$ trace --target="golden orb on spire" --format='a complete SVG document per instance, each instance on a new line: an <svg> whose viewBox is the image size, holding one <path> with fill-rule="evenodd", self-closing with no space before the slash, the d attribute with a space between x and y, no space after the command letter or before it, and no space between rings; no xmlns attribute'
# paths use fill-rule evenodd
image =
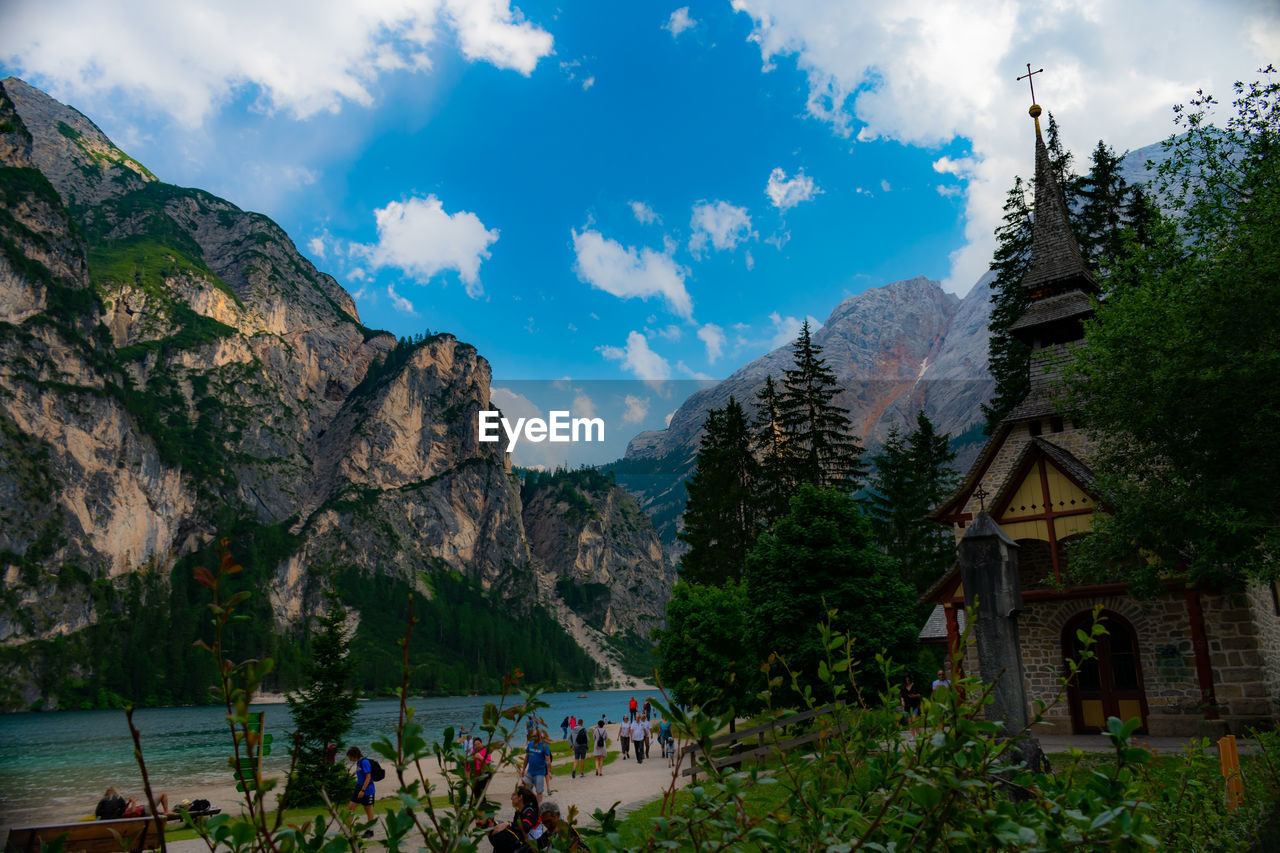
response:
<svg viewBox="0 0 1280 853"><path fill-rule="evenodd" d="M1033 118L1037 120L1042 113L1042 108L1037 104L1033 103L1029 109L1029 115Z"/></svg>

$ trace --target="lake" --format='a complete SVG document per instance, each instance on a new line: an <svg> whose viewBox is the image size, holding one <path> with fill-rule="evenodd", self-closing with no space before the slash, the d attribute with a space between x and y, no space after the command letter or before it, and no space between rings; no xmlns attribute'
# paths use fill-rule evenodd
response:
<svg viewBox="0 0 1280 853"><path fill-rule="evenodd" d="M53 822L90 815L106 787L112 784L128 796L142 797L142 784L123 710L107 711L67 711L0 715L0 827ZM184 796L198 796L201 789L224 788L233 783L226 760L231 748L224 707L207 706L137 710L134 714L153 791L184 792ZM601 718L620 720L632 695L643 704L645 693L628 691L600 691L580 699L569 693L542 694L549 707L539 712L554 739L561 736L559 721L569 714L586 717L592 723ZM498 696L414 698L410 702L429 742L439 740L447 726L477 731L484 703L500 701ZM362 700L348 743L372 755L371 743L382 736L394 741L398 700ZM265 711L265 730L274 736L273 752L263 760L267 775L281 775L287 767L291 720L286 704L253 705L254 711ZM523 743L523 729L516 738Z"/></svg>

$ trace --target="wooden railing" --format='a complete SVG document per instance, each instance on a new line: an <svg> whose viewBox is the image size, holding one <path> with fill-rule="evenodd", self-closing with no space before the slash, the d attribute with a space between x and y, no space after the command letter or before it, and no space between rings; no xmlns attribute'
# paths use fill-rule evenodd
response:
<svg viewBox="0 0 1280 853"><path fill-rule="evenodd" d="M683 749L681 755L688 759L689 766L681 771L681 775L689 775L695 783L698 773L730 767L738 769L744 760L760 758L776 752L783 752L809 744L835 731L843 731L843 725L832 728L815 728L803 734L789 738L783 737L787 729L839 710L841 704L831 704L746 729L717 736L708 743L712 753L727 745L731 753L717 757L706 753L699 744L691 744ZM757 742L753 747L749 742L752 738Z"/></svg>

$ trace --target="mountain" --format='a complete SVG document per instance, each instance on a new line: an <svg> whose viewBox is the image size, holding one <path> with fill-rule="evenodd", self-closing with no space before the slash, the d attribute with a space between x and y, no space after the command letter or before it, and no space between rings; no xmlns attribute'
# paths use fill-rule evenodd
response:
<svg viewBox="0 0 1280 853"><path fill-rule="evenodd" d="M957 437L958 465L966 465L980 445L983 420L980 405L989 398L993 386L987 368L987 324L989 319L991 274L985 275L963 299L944 292L938 283L921 276L864 291L841 302L812 337L844 389L834 401L849 411L854 428L866 447L875 448L895 425L904 432L914 428L916 412L924 409L939 430ZM694 393L675 412L667 429L640 433L630 443L623 460L608 467L620 483L635 493L654 520L673 560L681 551L675 535L686 497L682 481L691 475L706 410L724 406L731 395L753 411L757 393L768 374L779 380L792 363L790 344L748 363L715 386Z"/></svg>
<svg viewBox="0 0 1280 853"><path fill-rule="evenodd" d="M200 190L167 185L113 144L88 118L15 78L0 83L0 511L0 684L0 707L109 704L118 700L195 701L208 666L190 646L202 626L206 591L189 581L194 564L217 565L213 545L222 536L246 570L241 584L258 590L239 636L246 657L270 653L278 658L275 688L291 687L306 647L304 624L326 588L340 589L362 640L408 615L365 594L374 588L407 604L411 592L444 621L465 608L470 623L436 635L429 659L474 658L476 665L422 681L423 689L490 689L507 669L519 665L532 680L587 684L608 661L587 656L550 614L566 609L558 591L540 581L539 566L580 565L580 547L552 540L530 548L520 484L497 445L477 442L476 412L489 407L490 367L475 348L441 332L404 340L362 325L353 298L331 277L315 269L274 222ZM648 519L612 514L594 530L624 562L626 548L636 546L639 565L652 551L635 529ZM648 602L635 614L622 596L594 635L625 632L656 616ZM651 565L659 616L672 573ZM622 505L628 498L609 483L597 499ZM398 669L365 680L382 689L399 680ZM485 648L453 648L474 633Z"/></svg>

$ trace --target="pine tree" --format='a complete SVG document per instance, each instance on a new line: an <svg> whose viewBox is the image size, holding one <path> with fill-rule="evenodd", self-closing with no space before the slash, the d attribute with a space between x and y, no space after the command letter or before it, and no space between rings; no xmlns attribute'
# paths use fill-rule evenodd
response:
<svg viewBox="0 0 1280 853"><path fill-rule="evenodd" d="M904 579L914 587L917 593L922 592L950 566L955 556L954 538L948 530L926 518L927 513L944 499L955 487L957 476L952 466L955 456L946 434L939 435L927 415L922 411L917 414L917 426L905 439L896 428L892 429L882 452L875 457L876 473L872 483L871 513L880 544L902 567Z"/></svg>
<svg viewBox="0 0 1280 853"><path fill-rule="evenodd" d="M1007 195L1001 225L996 231L997 244L991 266L996 276L991 288L992 313L989 323L989 367L995 386L991 401L981 406L987 421L986 431L989 435L998 423L1024 398L1029 389L1029 347L1007 331L1026 309L1029 300L1020 283L1030 264L1032 240L1031 211L1027 196L1029 187L1017 176Z"/></svg>
<svg viewBox="0 0 1280 853"><path fill-rule="evenodd" d="M353 724L358 706L358 693L350 686L357 662L350 654L350 639L345 626L345 613L336 598L330 597L327 612L317 620L319 630L311 641L311 661L305 667L306 687L286 699L294 724L298 753L295 771L288 780L283 800L291 808L323 803L322 791L334 802L342 802L351 786L344 762L334 759Z"/></svg>
<svg viewBox="0 0 1280 853"><path fill-rule="evenodd" d="M785 434L780 420L777 391L772 375L768 375L762 388L757 394L757 407L756 416L752 424L752 445L760 465L758 483L755 491L759 513L765 526L769 527L787 511L788 503L793 488Z"/></svg>
<svg viewBox="0 0 1280 853"><path fill-rule="evenodd" d="M860 487L867 468L861 460L864 450L853 432L847 410L834 404L833 399L842 389L835 374L821 357L822 348L812 342L807 320L792 348L794 367L785 371L782 390L778 397L778 419L786 438L786 454L797 482L810 483L820 488L830 487L850 493Z"/></svg>
<svg viewBox="0 0 1280 853"><path fill-rule="evenodd" d="M760 479L759 465L752 451L746 416L740 404L731 396L725 408L709 410L705 424L694 476L687 481L688 499L684 516L684 529L678 536L691 547L681 558L681 578L690 583L717 584L740 577L747 553L755 541L759 528L758 514L753 492Z"/></svg>

